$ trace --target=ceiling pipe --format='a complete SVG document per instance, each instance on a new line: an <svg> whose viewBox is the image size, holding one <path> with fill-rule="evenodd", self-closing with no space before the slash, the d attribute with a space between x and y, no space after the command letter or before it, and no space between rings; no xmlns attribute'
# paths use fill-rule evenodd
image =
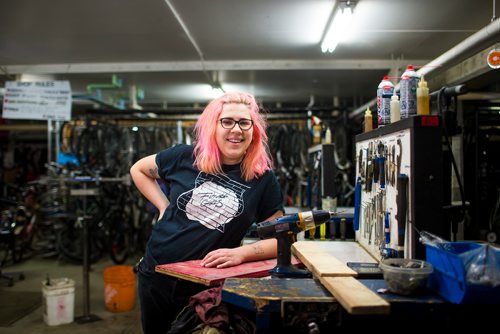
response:
<svg viewBox="0 0 500 334"><path fill-rule="evenodd" d="M420 76L425 75L427 80L429 80L429 73L431 73L438 69L442 70L446 64L447 65L451 66L451 62L455 61L457 62L470 56L474 53L486 47L492 43L498 40L498 35L500 35L500 19L496 19L482 29L467 38L463 41L422 67L417 72ZM352 119L364 112L369 107L373 108L376 104L376 97L368 102L349 113L349 118ZM395 86L395 90L399 90L399 83Z"/></svg>
<svg viewBox="0 0 500 334"><path fill-rule="evenodd" d="M492 13L492 17L491 21L493 22L496 18L495 14L496 12L496 0L492 0L492 6L493 4Z"/></svg>
<svg viewBox="0 0 500 334"><path fill-rule="evenodd" d="M121 88L122 86L122 80L118 79L117 75L112 75L112 82L110 83L102 84L104 83L93 84L89 84L86 88L88 93L91 95L93 94L93 90L104 89L112 89Z"/></svg>
<svg viewBox="0 0 500 334"><path fill-rule="evenodd" d="M306 108L307 110L311 109L314 105L315 103L315 99L313 94L311 94L310 97L309 102Z"/></svg>
<svg viewBox="0 0 500 334"><path fill-rule="evenodd" d="M138 94L136 85L132 85L130 86L129 87L129 107L132 109L138 110L142 110L144 108L138 104L137 97Z"/></svg>
<svg viewBox="0 0 500 334"><path fill-rule="evenodd" d="M220 83L213 80L206 69L204 56L202 51L198 44L192 35L181 17L172 4L170 0L165 0L165 2L170 9L175 18L187 36L192 45L198 54L203 72L212 88L219 88L223 91Z"/></svg>

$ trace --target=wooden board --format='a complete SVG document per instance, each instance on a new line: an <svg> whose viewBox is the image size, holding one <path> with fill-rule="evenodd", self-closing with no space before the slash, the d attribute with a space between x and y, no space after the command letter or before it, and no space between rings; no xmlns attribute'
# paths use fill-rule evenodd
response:
<svg viewBox="0 0 500 334"><path fill-rule="evenodd" d="M320 277L319 279L321 282L332 294L344 308L348 313L357 315L376 314L390 314L390 304L356 279L353 277Z"/></svg>
<svg viewBox="0 0 500 334"><path fill-rule="evenodd" d="M330 242L324 241L299 241L292 244L292 252L321 282L332 294L349 314L388 314L390 311L390 304L356 279L357 273L348 267L344 262L337 259L333 252L327 250L324 246ZM337 248L336 252L346 253L354 246L344 241L345 245L345 249Z"/></svg>
<svg viewBox="0 0 500 334"><path fill-rule="evenodd" d="M317 277L322 277L357 276L356 272L350 268L344 263L339 260L329 252L323 248L320 244L325 242L297 241L292 246L292 251L295 256L299 258L302 263Z"/></svg>
<svg viewBox="0 0 500 334"><path fill-rule="evenodd" d="M318 250L322 250L331 254L337 259L344 263L351 262L355 262L378 263L378 260L371 255L362 245L355 241L327 240L323 241L315 240L307 240L307 239L297 245L297 246L302 245L302 247L309 245L314 248ZM304 243L308 243L310 244L301 245Z"/></svg>
<svg viewBox="0 0 500 334"><path fill-rule="evenodd" d="M227 278L261 277L267 276L269 275L269 271L275 267L277 263L276 259L269 259L271 260L266 260L243 263L237 266L226 268L208 268L200 266L201 260L196 260L160 265L156 266L155 270L157 272L205 285L210 286L216 285L221 283ZM297 266L301 264L299 260L292 256L292 264Z"/></svg>

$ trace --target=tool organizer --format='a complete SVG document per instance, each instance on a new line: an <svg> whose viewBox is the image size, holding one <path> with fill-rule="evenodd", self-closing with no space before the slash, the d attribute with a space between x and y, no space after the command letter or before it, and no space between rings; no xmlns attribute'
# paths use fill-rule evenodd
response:
<svg viewBox="0 0 500 334"><path fill-rule="evenodd" d="M425 247L418 242L418 231L423 230L442 236L446 233L442 215L443 189L443 167L440 118L436 116L414 116L356 136L356 176L358 200L355 207L355 218L360 219L355 224L355 239L373 256L379 260L383 257L400 257L425 259Z"/></svg>

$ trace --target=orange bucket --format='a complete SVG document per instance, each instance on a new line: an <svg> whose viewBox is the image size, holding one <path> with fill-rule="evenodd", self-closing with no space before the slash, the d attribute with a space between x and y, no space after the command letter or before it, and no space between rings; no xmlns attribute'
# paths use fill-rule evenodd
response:
<svg viewBox="0 0 500 334"><path fill-rule="evenodd" d="M104 280L104 295L106 310L113 312L123 312L132 310L135 306L136 300L136 276L131 265L117 265L115 266L106 267L103 274Z"/></svg>

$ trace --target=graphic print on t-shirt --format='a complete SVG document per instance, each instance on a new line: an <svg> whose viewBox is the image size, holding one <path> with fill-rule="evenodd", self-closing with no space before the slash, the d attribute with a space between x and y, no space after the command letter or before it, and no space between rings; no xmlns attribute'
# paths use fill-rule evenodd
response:
<svg viewBox="0 0 500 334"><path fill-rule="evenodd" d="M249 187L235 181L224 175L214 175L200 172L197 177L195 183L195 188L180 195L177 201L178 208L186 213L188 218L191 220L197 221L207 228L211 229L215 229L224 234L225 224L230 222L234 218L241 214L244 206L242 195Z"/></svg>

